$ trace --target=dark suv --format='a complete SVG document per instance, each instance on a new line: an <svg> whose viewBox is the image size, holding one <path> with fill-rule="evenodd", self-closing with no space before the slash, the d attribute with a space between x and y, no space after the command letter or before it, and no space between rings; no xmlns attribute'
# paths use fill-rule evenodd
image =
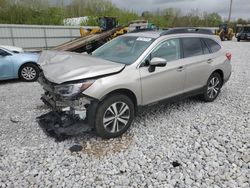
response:
<svg viewBox="0 0 250 188"><path fill-rule="evenodd" d="M249 25L240 27L237 29L237 33L236 36L238 42L241 40L250 40L250 23Z"/></svg>

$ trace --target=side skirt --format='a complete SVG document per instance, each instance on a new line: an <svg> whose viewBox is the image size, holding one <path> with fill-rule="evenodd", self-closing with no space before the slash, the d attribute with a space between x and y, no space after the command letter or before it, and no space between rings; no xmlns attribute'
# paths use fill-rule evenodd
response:
<svg viewBox="0 0 250 188"><path fill-rule="evenodd" d="M138 106L138 111L137 115L138 114L144 110L145 108L156 105L170 103L179 101L193 96L197 96L198 95L203 94L206 89L206 86L203 87L189 92L188 92L180 94L179 95L168 98L152 103L148 104L144 106Z"/></svg>

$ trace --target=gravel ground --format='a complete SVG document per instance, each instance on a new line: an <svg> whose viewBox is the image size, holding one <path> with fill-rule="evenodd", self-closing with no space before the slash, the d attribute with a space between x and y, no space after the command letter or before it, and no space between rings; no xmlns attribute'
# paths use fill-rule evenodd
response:
<svg viewBox="0 0 250 188"><path fill-rule="evenodd" d="M0 82L0 187L140 187L229 187L250 187L250 76L250 42L224 42L224 46L233 53L233 73L230 81L226 84L217 100L212 103L204 103L195 99L189 99L176 103L165 105L158 105L146 110L137 117L132 127L123 137L109 140L103 140L91 134L77 136L58 143L52 138L47 136L38 125L35 118L47 111L40 100L41 88L38 83L25 83L17 81ZM81 151L71 153L69 148L76 144L84 147Z"/></svg>

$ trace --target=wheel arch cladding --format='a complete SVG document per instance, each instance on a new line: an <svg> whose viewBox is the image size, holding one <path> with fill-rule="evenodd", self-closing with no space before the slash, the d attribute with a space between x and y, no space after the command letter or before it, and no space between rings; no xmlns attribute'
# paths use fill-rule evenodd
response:
<svg viewBox="0 0 250 188"><path fill-rule="evenodd" d="M127 89L117 89L105 95L101 100L103 100L108 97L114 94L122 94L128 97L129 98L130 98L134 105L135 110L135 114L137 114L138 109L137 106L138 102L137 104L137 98L136 96L131 90Z"/></svg>
<svg viewBox="0 0 250 188"><path fill-rule="evenodd" d="M211 75L215 73L218 73L221 77L223 84L224 82L224 74L222 70L220 69L218 69L214 71Z"/></svg>

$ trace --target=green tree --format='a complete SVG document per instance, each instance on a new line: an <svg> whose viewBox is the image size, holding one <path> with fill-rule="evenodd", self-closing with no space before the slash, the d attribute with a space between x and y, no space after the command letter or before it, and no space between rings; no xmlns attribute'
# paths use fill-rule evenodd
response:
<svg viewBox="0 0 250 188"><path fill-rule="evenodd" d="M209 13L205 12L201 13L198 9L191 10L188 14L184 14L178 9L169 8L162 10L153 11L153 12L146 11L140 16L136 13L130 10L120 9L109 0L73 0L70 4L66 5L62 3L52 7L49 3L49 0L0 0L0 23L19 24L62 25L64 17L66 18L89 16L89 20L82 24L87 25L98 25L97 18L104 16L111 16L116 17L119 23L122 24L127 25L130 21L140 19L145 19L159 27L163 28L174 27L216 27L222 23L223 21L221 17L218 13ZM250 20L238 19L240 20L231 23L235 26L238 23L249 23Z"/></svg>

